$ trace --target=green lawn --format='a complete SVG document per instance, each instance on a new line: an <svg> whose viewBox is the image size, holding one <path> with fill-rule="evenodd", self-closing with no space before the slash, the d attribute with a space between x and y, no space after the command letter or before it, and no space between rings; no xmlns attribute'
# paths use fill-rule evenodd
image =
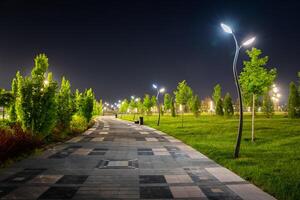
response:
<svg viewBox="0 0 300 200"><path fill-rule="evenodd" d="M277 115L270 119L261 116L257 116L256 121L256 143L251 143L251 125L250 116L246 114L244 125L243 137L239 159L233 159L233 152L236 139L238 121L238 117L229 118L206 115L203 115L196 119L191 115L184 115L184 128L181 127L181 117L174 118L164 115L161 119L161 124L158 128L156 125L157 116L144 116L144 123L167 133L177 138L201 152L218 163L230 169L249 181L253 183L274 196L279 199L285 200L290 199L300 199L300 119L293 120L286 118L282 115ZM122 119L132 120L133 116L122 116Z"/></svg>

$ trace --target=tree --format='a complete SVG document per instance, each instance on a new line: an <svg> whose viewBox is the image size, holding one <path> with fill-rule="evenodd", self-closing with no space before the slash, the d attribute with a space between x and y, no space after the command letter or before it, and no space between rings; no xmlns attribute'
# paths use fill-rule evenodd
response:
<svg viewBox="0 0 300 200"><path fill-rule="evenodd" d="M11 121L15 121L17 120L16 105L16 100L18 92L18 87L17 78L14 78L11 85L12 93L13 97L13 101L11 103L9 111L9 116ZM19 70L16 75L16 77L20 76Z"/></svg>
<svg viewBox="0 0 300 200"><path fill-rule="evenodd" d="M102 114L103 110L102 100L100 99L98 102L95 98L94 100L93 111L93 116L98 116Z"/></svg>
<svg viewBox="0 0 300 200"><path fill-rule="evenodd" d="M291 118L296 118L299 112L299 95L297 89L297 88L294 82L291 82L289 86L289 90L288 107L288 116Z"/></svg>
<svg viewBox="0 0 300 200"><path fill-rule="evenodd" d="M152 96L151 99L152 107L156 106L157 105L157 101L156 96ZM158 112L158 109L157 110Z"/></svg>
<svg viewBox="0 0 300 200"><path fill-rule="evenodd" d="M166 93L164 96L164 110L167 111L171 109L172 98L170 94Z"/></svg>
<svg viewBox="0 0 300 200"><path fill-rule="evenodd" d="M175 102L173 96L171 99L171 113L172 117L176 117L176 115Z"/></svg>
<svg viewBox="0 0 300 200"><path fill-rule="evenodd" d="M53 80L52 73L48 72L49 65L47 56L44 54L39 54L35 59L35 64L31 72L31 76L23 78L22 76L17 77L18 87L17 85L18 91L16 102L16 107L18 118L22 124L22 128L31 132L40 137L46 137L50 134L56 123L56 112L57 108L56 99L56 95L57 83Z"/></svg>
<svg viewBox="0 0 300 200"><path fill-rule="evenodd" d="M262 110L266 116L268 118L272 117L274 113L274 105L271 99L269 92L265 92L264 96L263 97L263 101Z"/></svg>
<svg viewBox="0 0 300 200"><path fill-rule="evenodd" d="M195 117L199 117L200 111L200 105L201 103L198 95L194 95L196 96L193 96L191 100L191 104L190 108L193 113L195 116Z"/></svg>
<svg viewBox="0 0 300 200"><path fill-rule="evenodd" d="M57 126L63 131L69 130L70 128L70 123L72 119L73 111L72 104L71 89L70 82L63 77L61 83L61 85L56 97L57 105L59 105L57 108Z"/></svg>
<svg viewBox="0 0 300 200"><path fill-rule="evenodd" d="M82 96L81 94L80 97L81 95L79 110L79 114L84 117L87 121L89 123L92 117L94 102L95 97L93 92L91 88L90 89L86 89Z"/></svg>
<svg viewBox="0 0 300 200"><path fill-rule="evenodd" d="M263 94L267 91L269 91L269 89L274 81L276 77L276 69L267 70L266 68L265 68L268 61L268 56L263 57L261 58L262 51L258 49L254 48L253 47L251 51L247 50L246 52L250 59L249 61L244 61L243 63L245 67L243 69L239 77L240 84L244 95L251 95L252 97L252 140L253 142L255 138L254 133L254 125L255 105L255 101L257 97Z"/></svg>
<svg viewBox="0 0 300 200"><path fill-rule="evenodd" d="M5 115L5 108L10 106L13 103L14 97L12 93L8 91L2 90L0 90L0 107L1 105L3 109L2 114L2 119L4 119Z"/></svg>
<svg viewBox="0 0 300 200"><path fill-rule="evenodd" d="M147 115L149 115L151 113L151 109L153 106L153 102L151 100L149 95L147 94L145 94L145 96L143 100L143 105L146 110Z"/></svg>
<svg viewBox="0 0 300 200"><path fill-rule="evenodd" d="M129 100L125 99L121 102L120 108L121 109L119 109L121 113L126 113L128 109L129 105L128 101Z"/></svg>
<svg viewBox="0 0 300 200"><path fill-rule="evenodd" d="M232 116L234 114L234 110L233 106L232 99L229 93L226 93L226 94L224 98L224 112L225 116Z"/></svg>
<svg viewBox="0 0 300 200"><path fill-rule="evenodd" d="M142 98L137 98L136 101L137 105L137 109L138 113L140 113L142 116L144 113L144 109L145 111L143 103L144 102L140 99Z"/></svg>
<svg viewBox="0 0 300 200"><path fill-rule="evenodd" d="M177 89L178 90L174 91L175 99L176 103L181 105L182 107L181 111L182 113L182 128L183 126L183 115L185 107L192 97L193 96L193 92L192 90L187 84L185 80L182 80L184 81L178 83Z"/></svg>
<svg viewBox="0 0 300 200"><path fill-rule="evenodd" d="M214 102L215 107L216 107L218 100L221 98L222 94L222 89L220 85L221 84L217 84L214 88L212 96L212 98Z"/></svg>
<svg viewBox="0 0 300 200"><path fill-rule="evenodd" d="M223 106L223 102L221 98L217 101L216 110L216 114L220 116L223 116L224 115Z"/></svg>
<svg viewBox="0 0 300 200"><path fill-rule="evenodd" d="M132 98L129 104L129 107L132 113L133 112L134 113L133 120L135 120L135 115L137 111L136 112L137 107L137 103L135 99L133 98Z"/></svg>

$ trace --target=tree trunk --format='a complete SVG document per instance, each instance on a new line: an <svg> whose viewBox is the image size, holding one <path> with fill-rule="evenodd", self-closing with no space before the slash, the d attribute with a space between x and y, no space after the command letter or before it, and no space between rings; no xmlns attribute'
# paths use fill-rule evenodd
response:
<svg viewBox="0 0 300 200"><path fill-rule="evenodd" d="M252 102L253 100L252 105L252 142L254 142L255 138L254 131L254 127L255 113L255 94L253 94L253 97Z"/></svg>

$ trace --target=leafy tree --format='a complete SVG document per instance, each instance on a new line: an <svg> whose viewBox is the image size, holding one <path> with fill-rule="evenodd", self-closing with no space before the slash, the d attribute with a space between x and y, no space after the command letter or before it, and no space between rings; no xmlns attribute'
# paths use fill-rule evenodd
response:
<svg viewBox="0 0 300 200"><path fill-rule="evenodd" d="M156 104L158 107L157 102L156 96L152 96L151 98L152 106L153 108Z"/></svg>
<svg viewBox="0 0 300 200"><path fill-rule="evenodd" d="M174 91L175 99L176 103L181 105L182 107L182 128L183 126L183 115L185 107L193 96L193 92L192 90L187 84L185 80L182 80L184 81L178 83L177 89L178 90Z"/></svg>
<svg viewBox="0 0 300 200"><path fill-rule="evenodd" d="M216 110L216 114L220 116L223 116L224 115L223 106L223 102L221 98L217 101Z"/></svg>
<svg viewBox="0 0 300 200"><path fill-rule="evenodd" d="M133 112L134 113L133 120L135 120L136 111L137 107L137 103L135 99L133 98L132 98L129 104L129 107L132 113Z"/></svg>
<svg viewBox="0 0 300 200"><path fill-rule="evenodd" d="M127 99L125 99L121 102L120 109L121 114L122 113L126 113L129 107L129 104Z"/></svg>
<svg viewBox="0 0 300 200"><path fill-rule="evenodd" d="M267 70L266 68L265 68L268 61L268 56L262 57L260 57L262 53L262 51L258 49L254 48L253 47L251 51L247 50L246 52L248 55L250 59L249 61L244 61L244 67L240 75L239 79L244 96L245 95L251 95L252 97L252 140L253 142L255 138L254 135L254 125L255 105L255 101L257 97L263 94L268 91L274 81L276 77L276 69Z"/></svg>
<svg viewBox="0 0 300 200"><path fill-rule="evenodd" d="M144 110L143 100L142 102L141 98L137 98L136 101L138 113L143 114L145 109Z"/></svg>
<svg viewBox="0 0 300 200"><path fill-rule="evenodd" d="M232 99L229 93L226 93L225 97L224 98L224 112L225 116L231 116L235 113L234 112L233 106Z"/></svg>
<svg viewBox="0 0 300 200"><path fill-rule="evenodd" d="M70 123L72 119L73 112L72 103L71 89L70 82L63 77L61 83L61 85L56 97L57 105L59 105L57 108L57 125L61 130L65 131L70 129Z"/></svg>
<svg viewBox="0 0 300 200"><path fill-rule="evenodd" d="M39 54L35 59L35 64L31 72L31 76L23 78L21 76L17 77L18 83L18 91L16 104L17 110L18 119L20 119L23 129L28 130L38 136L43 137L48 136L51 132L56 123L56 112L57 108L56 99L56 95L57 83L53 80L52 73L48 72L48 59L45 54Z"/></svg>
<svg viewBox="0 0 300 200"><path fill-rule="evenodd" d="M221 88L220 84L217 84L214 88L212 96L212 98L214 102L215 107L216 107L218 100L221 99L222 92L222 88Z"/></svg>
<svg viewBox="0 0 300 200"><path fill-rule="evenodd" d="M95 98L94 100L93 111L93 116L98 116L102 114L103 110L102 100L100 99L98 102Z"/></svg>
<svg viewBox="0 0 300 200"><path fill-rule="evenodd" d="M90 121L92 117L94 102L94 98L95 100L94 94L91 88L90 89L86 89L82 96L81 97L79 110L79 114L84 117L88 121L86 122L90 122Z"/></svg>
<svg viewBox="0 0 300 200"><path fill-rule="evenodd" d="M269 92L266 92L263 97L263 103L262 110L266 116L268 118L272 117L274 113L274 106L270 96Z"/></svg>
<svg viewBox="0 0 300 200"><path fill-rule="evenodd" d="M291 82L289 86L289 90L288 107L288 115L290 118L294 118L297 117L299 110L299 98L300 98L298 93L297 88L294 82Z"/></svg>
<svg viewBox="0 0 300 200"><path fill-rule="evenodd" d="M175 102L173 96L171 99L171 106L170 110L171 108L171 113L172 117L176 117L176 115Z"/></svg>
<svg viewBox="0 0 300 200"><path fill-rule="evenodd" d="M2 90L0 90L0 106L2 106L3 110L2 115L2 119L4 119L5 115L5 108L10 106L13 102L14 101L14 97L12 93L8 91Z"/></svg>
<svg viewBox="0 0 300 200"><path fill-rule="evenodd" d="M195 117L199 117L200 111L200 107L201 103L198 95L194 95L196 96L193 96L191 100L191 104L190 108L193 113L195 116Z"/></svg>
<svg viewBox="0 0 300 200"><path fill-rule="evenodd" d="M13 97L13 101L11 103L9 111L9 116L11 121L15 121L17 120L16 105L16 100L18 92L18 87L17 78L14 78L11 85L12 93ZM16 75L17 76L15 77L20 76L19 70Z"/></svg>
<svg viewBox="0 0 300 200"><path fill-rule="evenodd" d="M145 94L145 96L143 100L143 105L146 110L146 113L149 115L151 112L151 108L153 107L153 103L152 100L151 100L149 95L147 94Z"/></svg>
<svg viewBox="0 0 300 200"><path fill-rule="evenodd" d="M172 98L170 94L166 93L164 96L164 110L167 111L171 109Z"/></svg>
<svg viewBox="0 0 300 200"><path fill-rule="evenodd" d="M75 105L75 111L78 112L79 112L79 109L80 111L83 103L83 95L77 88L75 91L74 103Z"/></svg>

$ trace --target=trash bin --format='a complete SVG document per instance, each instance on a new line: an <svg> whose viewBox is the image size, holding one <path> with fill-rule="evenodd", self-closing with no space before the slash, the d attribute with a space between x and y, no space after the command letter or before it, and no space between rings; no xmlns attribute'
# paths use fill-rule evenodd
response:
<svg viewBox="0 0 300 200"><path fill-rule="evenodd" d="M143 122L143 117L139 117L139 124L141 125L145 124Z"/></svg>
<svg viewBox="0 0 300 200"><path fill-rule="evenodd" d="M119 115L115 114L115 118L118 118L118 116Z"/></svg>

